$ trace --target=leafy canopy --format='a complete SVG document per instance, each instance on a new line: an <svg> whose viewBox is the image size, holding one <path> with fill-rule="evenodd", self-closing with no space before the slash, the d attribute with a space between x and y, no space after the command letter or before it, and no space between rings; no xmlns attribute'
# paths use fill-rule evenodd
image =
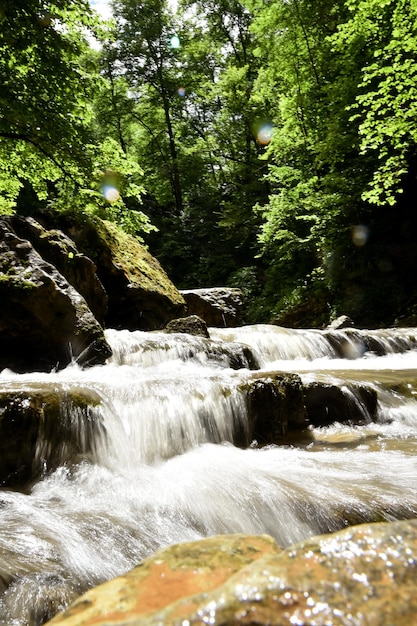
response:
<svg viewBox="0 0 417 626"><path fill-rule="evenodd" d="M139 199L142 192L141 178L142 172L136 161L122 152L117 144L108 138L99 136L95 124L94 102L100 92L107 88L106 80L99 72L97 53L91 48L91 36L100 36L99 23L87 0L56 0L46 3L42 0L0 0L0 80L2 87L0 94L0 211L8 212L15 207L23 187L32 189L40 201L51 201L55 208L66 207L87 212L102 211L128 226L134 231L136 227L149 228L149 223L144 214L139 212L127 219L123 199L130 196ZM116 185L112 198L103 193L104 180L113 171Z"/></svg>

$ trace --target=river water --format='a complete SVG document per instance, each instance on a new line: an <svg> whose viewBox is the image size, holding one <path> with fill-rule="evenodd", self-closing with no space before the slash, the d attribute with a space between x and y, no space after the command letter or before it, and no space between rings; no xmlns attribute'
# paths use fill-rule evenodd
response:
<svg viewBox="0 0 417 626"><path fill-rule="evenodd" d="M0 493L0 626L37 626L85 590L130 569L159 548L219 533L268 533L284 547L315 534L336 530L355 522L417 517L417 329L369 331L337 331L293 330L263 325L229 329L210 329L211 341L187 335L106 330L115 355L106 365L84 370L73 364L61 372L17 375L5 369L0 375L0 390L86 389L100 397L100 427L91 453L73 463L63 455L61 467L50 473L46 466L44 476L25 494L3 488ZM348 388L349 382L368 382L378 393L378 421L373 423L365 416L363 426L337 424L309 430L308 437L292 445L258 447L255 442L245 450L232 445L237 431L247 429L247 406L241 384L255 375L295 371L305 383L317 380ZM231 365L232 354L240 353L243 366L247 354L238 343L252 348L257 370Z"/></svg>

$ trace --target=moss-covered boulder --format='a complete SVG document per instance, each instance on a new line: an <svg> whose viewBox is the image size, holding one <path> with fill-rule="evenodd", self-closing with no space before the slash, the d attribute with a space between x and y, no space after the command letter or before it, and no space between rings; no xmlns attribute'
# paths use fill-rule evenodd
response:
<svg viewBox="0 0 417 626"><path fill-rule="evenodd" d="M59 219L58 224L74 241L78 249L95 262L98 276L108 295L108 310L106 318L106 327L123 328L131 330L152 330L161 329L172 319L183 316L186 309L184 299L168 277L159 263L136 238L124 232L113 223L97 219L87 222L74 217L64 216Z"/></svg>
<svg viewBox="0 0 417 626"><path fill-rule="evenodd" d="M100 407L101 398L94 391L84 388L67 389L64 385L53 388L39 384L30 386L26 390L9 388L0 391L0 485L10 487L21 488L34 481L45 471L50 471L65 463L71 464L90 457L101 435L105 436Z"/></svg>
<svg viewBox="0 0 417 626"><path fill-rule="evenodd" d="M158 553L131 572L91 590L77 600L63 613L56 616L47 624L65 626L205 626L289 626L296 624L307 626L345 626L350 623L359 626L408 626L415 623L417 604L415 585L417 573L417 520L361 525L332 534L317 536L282 551L270 538L237 535L216 537L172 547Z"/></svg>

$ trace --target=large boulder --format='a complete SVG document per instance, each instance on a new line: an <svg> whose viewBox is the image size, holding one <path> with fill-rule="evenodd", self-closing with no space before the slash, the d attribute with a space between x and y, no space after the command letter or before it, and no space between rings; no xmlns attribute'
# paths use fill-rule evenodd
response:
<svg viewBox="0 0 417 626"><path fill-rule="evenodd" d="M95 262L98 276L108 295L108 311L106 317L106 327L123 328L130 330L154 330L161 329L172 319L183 316L185 312L185 303L184 299L168 277L159 263L136 238L124 232L113 223L98 219L89 222L68 216L62 216L57 223L75 243L78 249Z"/></svg>
<svg viewBox="0 0 417 626"><path fill-rule="evenodd" d="M6 218L18 236L29 241L44 260L54 266L83 297L99 323L104 326L108 297L96 273L96 267L92 260L79 252L72 240L60 230L54 229L48 230L33 218L15 215Z"/></svg>
<svg viewBox="0 0 417 626"><path fill-rule="evenodd" d="M317 536L282 550L268 537L234 535L216 537L171 547L159 552L132 571L89 591L73 603L66 611L52 619L47 625L74 626L205 626L284 626L294 624L306 626L344 626L351 623L360 626L408 626L416 623L417 601L415 586L417 571L417 520L390 523L366 524L349 528L333 534Z"/></svg>
<svg viewBox="0 0 417 626"><path fill-rule="evenodd" d="M236 327L242 323L243 301L243 295L241 290L236 288L220 287L216 288L211 288L187 290L182 290L181 293L185 300L187 307L187 311L189 315L196 315L202 318L206 322L208 326L217 327Z"/></svg>
<svg viewBox="0 0 417 626"><path fill-rule="evenodd" d="M0 311L0 369L9 368L19 371L48 370L55 368L63 368L73 360L82 365L91 365L104 362L112 352L105 339L103 329L94 317L85 300L53 265L43 259L28 240L18 236L6 219L0 219L0 300L2 304Z"/></svg>

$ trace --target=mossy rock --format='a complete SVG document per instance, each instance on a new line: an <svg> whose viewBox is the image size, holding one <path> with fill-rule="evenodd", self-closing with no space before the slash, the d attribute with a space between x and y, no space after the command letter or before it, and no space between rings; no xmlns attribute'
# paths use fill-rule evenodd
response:
<svg viewBox="0 0 417 626"><path fill-rule="evenodd" d="M82 388L69 390L59 386L54 389L43 387L39 385L24 390L12 389L0 392L0 481L3 486L23 487L34 481L43 473L54 469L63 463L78 462L82 459L88 459L93 452L98 439L105 436L100 409L101 398L95 391Z"/></svg>
<svg viewBox="0 0 417 626"><path fill-rule="evenodd" d="M160 330L172 319L183 316L186 311L185 300L166 274L160 264L136 238L123 231L114 223L96 218L87 222L68 215L59 217L58 225L75 241L78 249L94 261L97 268L97 274L108 295L108 310L106 318L106 327L125 328L131 330Z"/></svg>

